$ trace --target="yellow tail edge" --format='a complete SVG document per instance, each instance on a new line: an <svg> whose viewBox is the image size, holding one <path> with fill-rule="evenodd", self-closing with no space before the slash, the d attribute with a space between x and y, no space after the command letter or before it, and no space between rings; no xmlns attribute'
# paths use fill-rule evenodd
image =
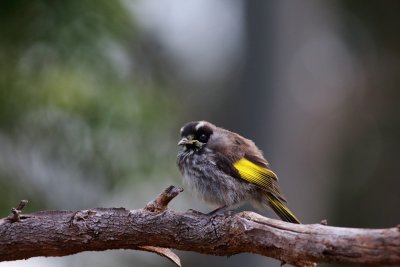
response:
<svg viewBox="0 0 400 267"><path fill-rule="evenodd" d="M273 195L271 194L267 194L266 196L268 201L270 205L269 205L276 214L284 221L294 223L301 224L301 222L296 217L282 202L282 201L277 198Z"/></svg>

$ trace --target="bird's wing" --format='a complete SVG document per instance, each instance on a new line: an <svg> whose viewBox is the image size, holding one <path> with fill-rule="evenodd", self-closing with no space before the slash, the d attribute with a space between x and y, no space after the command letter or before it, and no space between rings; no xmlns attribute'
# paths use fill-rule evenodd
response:
<svg viewBox="0 0 400 267"><path fill-rule="evenodd" d="M222 146L220 142L208 145L217 147L210 147L217 151L215 159L218 163L217 165L223 172L239 179L242 179L247 182L255 185L264 191L272 194L277 198L283 201L286 201L279 188L277 175L270 169L268 163L262 155L262 153L251 140L245 138L231 132L225 131L228 132L225 136L229 136L229 143Z"/></svg>
<svg viewBox="0 0 400 267"><path fill-rule="evenodd" d="M277 175L271 170L265 166L262 166L253 160L245 156L234 163L233 166L238 172L241 178L248 182L252 183L264 190L273 193L277 197L285 201L286 201L280 191L277 183L278 179Z"/></svg>
<svg viewBox="0 0 400 267"><path fill-rule="evenodd" d="M219 160L218 165L221 170L230 175L237 178L242 179L247 182L254 184L261 189L272 194L283 201L286 201L279 188L277 175L271 170L267 167L267 163L265 161L259 162L253 157L245 155L238 160L234 161L229 160L220 154L218 158Z"/></svg>

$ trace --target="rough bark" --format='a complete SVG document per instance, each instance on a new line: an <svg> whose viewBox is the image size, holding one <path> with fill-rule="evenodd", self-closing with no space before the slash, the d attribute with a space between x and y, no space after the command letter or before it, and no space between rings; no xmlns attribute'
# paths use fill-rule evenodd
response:
<svg viewBox="0 0 400 267"><path fill-rule="evenodd" d="M157 247L199 252L206 254L227 256L245 252L254 253L274 258L298 266L311 266L316 262L339 263L367 265L389 265L400 264L400 227L385 229L361 229L332 227L319 224L303 225L293 224L263 217L253 212L244 212L234 215L218 215L210 216L188 212L182 213L167 209L168 202L180 192L179 188L169 187L165 192L143 209L135 210L127 210L123 208L100 208L77 211L45 211L26 215L12 216L8 218L0 219L0 261L23 259L38 256L63 256L85 251L101 251L111 249L134 249L159 252Z"/></svg>

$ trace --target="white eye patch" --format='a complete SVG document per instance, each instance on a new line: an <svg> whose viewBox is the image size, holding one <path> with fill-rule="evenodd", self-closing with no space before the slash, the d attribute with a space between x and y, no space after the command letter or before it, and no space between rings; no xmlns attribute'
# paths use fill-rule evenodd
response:
<svg viewBox="0 0 400 267"><path fill-rule="evenodd" d="M195 130L197 131L201 128L206 125L206 122L205 121L201 121L195 126Z"/></svg>

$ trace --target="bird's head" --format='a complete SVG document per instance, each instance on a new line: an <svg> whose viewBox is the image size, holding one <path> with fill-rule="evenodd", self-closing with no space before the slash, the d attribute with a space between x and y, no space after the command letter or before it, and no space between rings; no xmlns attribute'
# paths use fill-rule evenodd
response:
<svg viewBox="0 0 400 267"><path fill-rule="evenodd" d="M198 150L204 147L208 142L213 133L216 126L208 122L204 121L194 121L186 124L180 129L181 139L178 143L178 145L183 147L187 150Z"/></svg>

